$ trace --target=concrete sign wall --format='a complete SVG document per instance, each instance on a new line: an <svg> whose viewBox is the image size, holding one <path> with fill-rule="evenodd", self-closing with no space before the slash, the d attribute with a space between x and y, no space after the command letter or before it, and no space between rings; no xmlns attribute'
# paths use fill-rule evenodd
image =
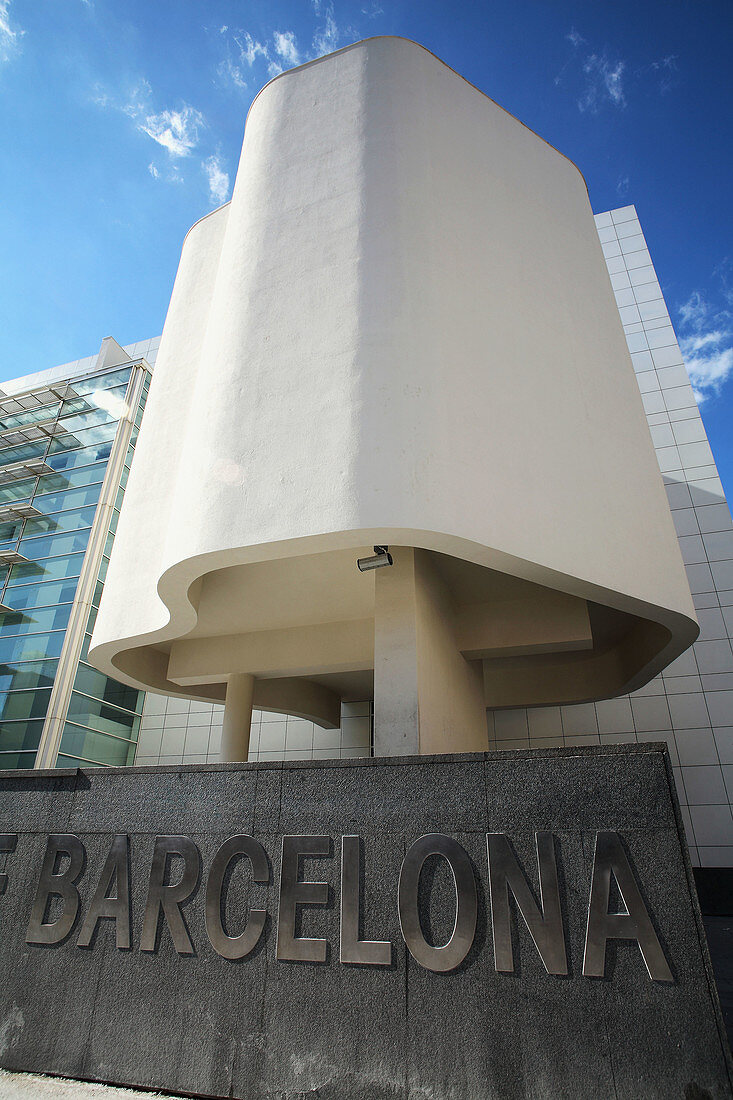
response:
<svg viewBox="0 0 733 1100"><path fill-rule="evenodd" d="M0 1066L226 1097L439 1098L609 1097L699 1100L733 1096L720 1015L666 756L655 746L389 759L0 774Z"/></svg>

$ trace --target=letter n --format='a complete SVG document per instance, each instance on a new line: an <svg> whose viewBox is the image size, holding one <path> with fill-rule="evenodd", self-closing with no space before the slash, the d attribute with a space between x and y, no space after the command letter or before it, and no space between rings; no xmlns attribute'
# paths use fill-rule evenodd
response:
<svg viewBox="0 0 733 1100"><path fill-rule="evenodd" d="M513 894L517 907L527 926L547 972L554 975L567 975L567 957L560 902L553 834L539 831L535 836L539 873L541 908L537 905L530 886L507 836L501 833L487 834L493 940L496 971L509 973L514 972L509 891Z"/></svg>

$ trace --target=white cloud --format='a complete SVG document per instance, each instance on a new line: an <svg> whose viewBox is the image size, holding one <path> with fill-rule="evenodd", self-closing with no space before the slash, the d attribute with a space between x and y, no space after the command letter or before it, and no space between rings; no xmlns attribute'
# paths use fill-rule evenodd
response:
<svg viewBox="0 0 733 1100"><path fill-rule="evenodd" d="M245 33L241 38L235 37L235 41L240 50L242 61L243 59L250 68L259 55L268 60L269 54L267 46L253 39L249 33Z"/></svg>
<svg viewBox="0 0 733 1100"><path fill-rule="evenodd" d="M198 143L199 129L205 125L203 115L193 107L185 105L179 110L164 110L156 114L149 114L137 124L139 130L146 134L167 150L172 157L181 157L188 156Z"/></svg>
<svg viewBox="0 0 733 1100"><path fill-rule="evenodd" d="M659 82L659 90L661 94L665 94L671 90L677 82L675 75L677 71L677 55L668 55L658 61L651 62L651 70L658 76Z"/></svg>
<svg viewBox="0 0 733 1100"><path fill-rule="evenodd" d="M247 32L236 31L226 45L227 55L220 63L217 70L220 77L243 89L247 89L250 71L259 59L266 63L268 76L272 78L285 70L299 65L335 50L346 34L357 38L358 34L351 28L340 28L336 22L333 0L311 0L314 15L319 22L314 32L310 50L303 49L298 42L295 32L291 30L280 30L273 32L271 40L259 41ZM364 14L372 18L384 12L377 0L369 0L369 6L362 9ZM222 26L220 33L224 34L227 28Z"/></svg>
<svg viewBox="0 0 733 1100"><path fill-rule="evenodd" d="M20 39L25 32L11 24L9 12L11 0L0 0L0 63L8 61L18 49Z"/></svg>
<svg viewBox="0 0 733 1100"><path fill-rule="evenodd" d="M630 180L628 176L623 176L618 179L616 187L616 192L619 197L624 197L628 194L630 185Z"/></svg>
<svg viewBox="0 0 733 1100"><path fill-rule="evenodd" d="M712 395L717 395L733 370L733 319L727 310L719 311L712 307L703 293L695 290L686 302L678 308L681 332L680 346L698 402L702 402Z"/></svg>
<svg viewBox="0 0 733 1100"><path fill-rule="evenodd" d="M248 88L248 74L258 57L272 64L270 52L267 45L253 38L250 33L240 31L233 35L233 48L228 42L227 47L227 56L219 65L217 70L220 76L230 81L237 87L244 89ZM220 33L225 33L228 28L223 26ZM277 65L277 72L282 71L282 67Z"/></svg>
<svg viewBox="0 0 733 1100"><path fill-rule="evenodd" d="M333 3L328 3L325 9L325 20L323 26L317 30L313 40L314 56L322 56L334 51L338 46L341 35L336 23L334 13Z"/></svg>
<svg viewBox="0 0 733 1100"><path fill-rule="evenodd" d="M298 49L294 32L289 31L285 32L274 32L273 39L275 52L280 59L287 65L291 67L298 66L301 62L301 57Z"/></svg>
<svg viewBox="0 0 733 1100"><path fill-rule="evenodd" d="M694 291L686 303L677 308L682 324L698 330L708 321L711 311L709 306L703 295L698 291Z"/></svg>
<svg viewBox="0 0 733 1100"><path fill-rule="evenodd" d="M691 354L687 351L686 341L682 339L681 346L682 353L685 360L697 402L701 403L712 395L717 395L733 369L733 347L711 350L699 355Z"/></svg>
<svg viewBox="0 0 733 1100"><path fill-rule="evenodd" d="M201 164L207 177L211 201L219 206L227 200L229 193L229 175L224 169L218 155L213 155Z"/></svg>
<svg viewBox="0 0 733 1100"><path fill-rule="evenodd" d="M604 103L620 108L626 107L626 97L624 85L626 73L626 63L622 60L611 61L606 50L592 52L587 40L573 27L564 37L571 44L572 52L569 59L554 79L554 85L560 86L569 82L580 83L580 92L577 102L578 109L583 113L588 112L596 114Z"/></svg>
<svg viewBox="0 0 733 1100"><path fill-rule="evenodd" d="M199 132L207 126L203 113L185 103L178 109L167 109L157 112L153 110L153 94L151 85L141 77L124 96L109 92L98 84L93 90L92 100L98 107L118 111L129 119L137 130L153 140L170 155L165 167L152 161L148 165L148 171L153 180L163 180L168 183L181 184L185 182L179 168L180 161L189 157L199 144ZM211 156L207 162L201 162L207 174L211 196L218 202L224 201L217 196L228 191L228 177L221 167L217 157Z"/></svg>
<svg viewBox="0 0 733 1100"><path fill-rule="evenodd" d="M131 118L135 119L149 110L152 97L152 88L147 80L140 78L134 86L126 98L126 102L122 105L121 110ZM102 91L103 101L97 100L100 106L105 106L109 104L115 105L107 94Z"/></svg>
<svg viewBox="0 0 733 1100"><path fill-rule="evenodd" d="M243 89L247 89L247 80L242 68L234 62L231 57L228 57L219 64L217 71L220 76L232 82L235 86Z"/></svg>
<svg viewBox="0 0 733 1100"><path fill-rule="evenodd" d="M581 112L589 111L596 113L601 103L607 101L618 107L624 107L626 103L623 86L625 64L622 60L612 64L605 55L591 54L583 62L583 72L586 77L586 85L582 95L578 102L578 106Z"/></svg>

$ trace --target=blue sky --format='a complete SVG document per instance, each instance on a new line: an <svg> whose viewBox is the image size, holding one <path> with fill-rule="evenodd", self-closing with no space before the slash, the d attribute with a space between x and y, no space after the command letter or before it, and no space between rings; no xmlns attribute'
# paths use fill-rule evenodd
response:
<svg viewBox="0 0 733 1100"><path fill-rule="evenodd" d="M0 381L95 352L105 334L127 343L160 333L184 236L193 221L229 197L250 102L265 82L279 71L372 34L396 34L416 39L575 161L585 174L594 211L635 203L677 331L692 367L706 425L729 494L733 494L733 262L730 179L733 160L730 52L733 4L714 0L515 1L469 0L154 0L0 0Z"/></svg>

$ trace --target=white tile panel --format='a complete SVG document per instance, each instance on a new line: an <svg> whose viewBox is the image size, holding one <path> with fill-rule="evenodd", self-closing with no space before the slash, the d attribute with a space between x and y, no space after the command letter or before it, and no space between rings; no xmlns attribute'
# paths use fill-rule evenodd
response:
<svg viewBox="0 0 733 1100"><path fill-rule="evenodd" d="M630 205L616 209L610 212L613 223L616 224L629 221L631 220L638 221L636 210L634 205Z"/></svg>
<svg viewBox="0 0 733 1100"><path fill-rule="evenodd" d="M690 811L695 838L698 845L705 845L716 846L724 843L729 845L733 844L733 821L730 805L703 805L699 806L691 806Z"/></svg>
<svg viewBox="0 0 733 1100"><path fill-rule="evenodd" d="M710 532L727 531L733 529L733 523L729 509L727 504L715 504L711 505L699 506L697 509L697 517L700 529L704 533Z"/></svg>
<svg viewBox="0 0 733 1100"><path fill-rule="evenodd" d="M561 707L563 730L565 737L598 733L598 725L595 706L591 703L568 706Z"/></svg>
<svg viewBox="0 0 733 1100"><path fill-rule="evenodd" d="M669 316L664 302L662 298L652 301L643 301L638 303L638 307L641 319L645 321L659 318L663 319Z"/></svg>
<svg viewBox="0 0 733 1100"><path fill-rule="evenodd" d="M642 234L634 234L624 237L619 232L619 241L622 253L625 255L635 253L640 250L646 250L646 242Z"/></svg>

